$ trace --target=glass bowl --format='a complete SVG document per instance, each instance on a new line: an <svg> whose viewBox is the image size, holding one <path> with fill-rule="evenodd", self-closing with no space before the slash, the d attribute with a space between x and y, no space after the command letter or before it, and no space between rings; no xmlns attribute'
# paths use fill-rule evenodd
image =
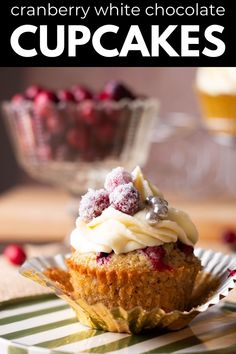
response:
<svg viewBox="0 0 236 354"><path fill-rule="evenodd" d="M130 170L137 164L143 165L147 159L153 125L158 113L159 104L157 100L153 98L131 100L125 99L118 102L110 101L99 102L88 100L80 103L50 102L38 104L24 99L18 102L3 102L3 109L6 117L6 121L15 149L19 163L29 174L37 180L61 186L74 195L79 195L89 188L98 188L108 171L115 166L121 165Z"/></svg>

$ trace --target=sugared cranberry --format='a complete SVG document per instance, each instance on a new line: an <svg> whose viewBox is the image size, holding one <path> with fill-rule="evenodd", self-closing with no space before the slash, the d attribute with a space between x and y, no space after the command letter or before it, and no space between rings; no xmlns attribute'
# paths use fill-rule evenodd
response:
<svg viewBox="0 0 236 354"><path fill-rule="evenodd" d="M28 87L25 92L25 96L30 100L34 100L37 96L37 95L43 91L43 89L39 86L35 85L31 85L33 86Z"/></svg>
<svg viewBox="0 0 236 354"><path fill-rule="evenodd" d="M110 202L112 207L113 207L117 210L130 215L134 215L139 209L139 205L140 201L139 193L132 183L131 182L129 183L120 185L113 190L109 196Z"/></svg>
<svg viewBox="0 0 236 354"><path fill-rule="evenodd" d="M12 102L17 103L19 103L25 100L26 100L26 99L25 95L21 94L16 94L12 97L11 101L12 99Z"/></svg>
<svg viewBox="0 0 236 354"><path fill-rule="evenodd" d="M40 105L42 105L50 103L58 103L59 101L58 97L57 96L54 92L50 91L47 91L45 90L41 92L35 97L35 104Z"/></svg>
<svg viewBox="0 0 236 354"><path fill-rule="evenodd" d="M66 138L69 145L74 148L80 150L86 150L89 146L89 138L87 130L80 128L82 129L71 128L67 133Z"/></svg>
<svg viewBox="0 0 236 354"><path fill-rule="evenodd" d="M103 265L108 263L113 253L114 252L110 253L101 252L97 254L96 260L99 265Z"/></svg>
<svg viewBox="0 0 236 354"><path fill-rule="evenodd" d="M131 174L121 167L118 167L114 169L109 173L108 173L106 177L104 187L109 191L107 192L112 192L116 187L123 184L128 184L126 183L132 182L132 178Z"/></svg>
<svg viewBox="0 0 236 354"><path fill-rule="evenodd" d="M82 196L79 209L79 214L82 220L86 222L88 222L102 214L103 210L105 210L109 205L109 195L107 191L103 189L98 190L94 190L90 189L84 196Z"/></svg>
<svg viewBox="0 0 236 354"><path fill-rule="evenodd" d="M148 247L142 250L147 256L150 260L152 264L154 270L160 271L171 270L172 268L168 265L164 263L164 258L166 253L163 247L161 246L151 246L153 247Z"/></svg>
<svg viewBox="0 0 236 354"><path fill-rule="evenodd" d="M193 254L193 247L189 245L185 244L181 242L178 242L178 248L187 256Z"/></svg>
<svg viewBox="0 0 236 354"><path fill-rule="evenodd" d="M77 85L72 88L75 99L77 102L81 102L85 100L92 99L93 97L93 95L90 90L89 90L85 87L78 85Z"/></svg>
<svg viewBox="0 0 236 354"><path fill-rule="evenodd" d="M67 90L60 90L58 93L58 97L60 101L67 102L74 102L75 100L74 94L71 91Z"/></svg>
<svg viewBox="0 0 236 354"><path fill-rule="evenodd" d="M105 86L103 90L99 95L98 98L102 101L111 100L118 101L124 98L133 99L135 98L134 94L123 84L119 82L113 81L109 81Z"/></svg>
<svg viewBox="0 0 236 354"><path fill-rule="evenodd" d="M228 244L236 244L236 231L232 230L227 230L223 232L222 237L223 242L227 243Z"/></svg>
<svg viewBox="0 0 236 354"><path fill-rule="evenodd" d="M4 255L11 263L15 265L19 265L23 264L26 259L26 254L24 250L21 246L15 244L11 244L6 247L4 251Z"/></svg>

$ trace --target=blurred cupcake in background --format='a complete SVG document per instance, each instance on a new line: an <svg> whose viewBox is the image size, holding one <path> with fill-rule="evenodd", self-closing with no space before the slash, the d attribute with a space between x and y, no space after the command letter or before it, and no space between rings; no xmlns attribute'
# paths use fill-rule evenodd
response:
<svg viewBox="0 0 236 354"><path fill-rule="evenodd" d="M209 130L219 135L224 135L230 137L236 137L236 68L225 67L217 68L211 67L213 68L198 68L196 79L196 84L203 115L204 122Z"/></svg>

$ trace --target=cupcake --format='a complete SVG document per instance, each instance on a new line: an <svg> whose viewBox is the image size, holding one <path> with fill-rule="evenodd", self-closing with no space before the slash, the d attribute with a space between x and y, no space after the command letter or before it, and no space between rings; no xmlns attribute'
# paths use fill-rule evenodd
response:
<svg viewBox="0 0 236 354"><path fill-rule="evenodd" d="M197 72L196 83L199 98L203 114L204 122L209 130L218 134L236 137L236 68L231 68L223 67L221 68L199 68Z"/></svg>
<svg viewBox="0 0 236 354"><path fill-rule="evenodd" d="M73 291L73 299L78 302L82 301L90 306L100 303L110 310L117 308L121 308L127 311L138 307L145 311L150 311L158 308L168 313L175 310L185 311L189 309L191 296L197 275L201 269L200 260L193 254L193 248L198 238L198 234L194 225L186 213L170 206L158 188L145 178L140 168L136 167L132 173L128 172L119 166L107 174L103 189L97 190L89 190L81 199L79 210L79 216L76 221L76 227L72 232L71 236L72 256L67 260Z"/></svg>

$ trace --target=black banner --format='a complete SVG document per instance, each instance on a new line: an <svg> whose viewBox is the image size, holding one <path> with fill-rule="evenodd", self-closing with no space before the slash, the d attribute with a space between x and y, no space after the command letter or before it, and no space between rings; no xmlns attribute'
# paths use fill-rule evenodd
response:
<svg viewBox="0 0 236 354"><path fill-rule="evenodd" d="M0 66L128 66L132 67L143 66L236 66L236 0L164 0L156 1L124 0L123 2L115 0L52 0L48 1L40 0L9 0L1 4L1 47Z"/></svg>

